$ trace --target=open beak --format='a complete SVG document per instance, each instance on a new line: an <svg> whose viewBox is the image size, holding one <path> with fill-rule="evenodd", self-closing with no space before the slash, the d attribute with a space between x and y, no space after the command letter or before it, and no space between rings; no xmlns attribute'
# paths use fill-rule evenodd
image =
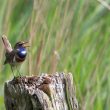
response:
<svg viewBox="0 0 110 110"><path fill-rule="evenodd" d="M22 43L23 47L30 47L28 43L28 41Z"/></svg>

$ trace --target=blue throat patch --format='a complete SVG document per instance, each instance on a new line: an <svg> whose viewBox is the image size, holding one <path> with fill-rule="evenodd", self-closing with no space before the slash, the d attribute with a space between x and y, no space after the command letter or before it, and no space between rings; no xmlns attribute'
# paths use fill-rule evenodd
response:
<svg viewBox="0 0 110 110"><path fill-rule="evenodd" d="M20 47L17 49L17 53L18 57L23 58L25 58L27 54L26 48L22 47Z"/></svg>

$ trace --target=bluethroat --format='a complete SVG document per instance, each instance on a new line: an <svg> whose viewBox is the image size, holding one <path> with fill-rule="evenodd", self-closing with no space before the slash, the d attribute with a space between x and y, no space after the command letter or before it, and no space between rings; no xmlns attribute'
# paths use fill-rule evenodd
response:
<svg viewBox="0 0 110 110"><path fill-rule="evenodd" d="M17 69L17 66L17 65L23 63L21 62L25 61L27 54L27 52L26 47L30 47L29 46L28 44L27 46L28 42L25 42L21 41L16 43L13 49L9 41L5 35L4 36L3 34L2 39L6 52L5 54L6 58L4 64L10 64L12 72L13 72L13 67L16 67L16 69ZM18 70L17 71L19 72L19 76L20 74L20 72ZM14 73L13 74L14 76Z"/></svg>

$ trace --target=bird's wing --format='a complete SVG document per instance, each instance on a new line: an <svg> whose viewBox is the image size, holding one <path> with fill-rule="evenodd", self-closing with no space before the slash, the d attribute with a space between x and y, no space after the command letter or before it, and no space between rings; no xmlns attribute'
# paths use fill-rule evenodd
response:
<svg viewBox="0 0 110 110"><path fill-rule="evenodd" d="M2 38L3 43L5 47L7 53L9 53L13 50L11 45L9 41L5 35L3 35Z"/></svg>
<svg viewBox="0 0 110 110"><path fill-rule="evenodd" d="M15 52L13 51L9 53L6 52L5 54L6 58L4 64L11 63L13 63L14 55L15 57Z"/></svg>

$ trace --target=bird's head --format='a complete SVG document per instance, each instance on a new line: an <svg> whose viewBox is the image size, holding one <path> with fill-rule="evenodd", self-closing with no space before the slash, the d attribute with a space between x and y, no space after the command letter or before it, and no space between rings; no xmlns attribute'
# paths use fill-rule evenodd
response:
<svg viewBox="0 0 110 110"><path fill-rule="evenodd" d="M14 47L14 49L21 47L25 48L28 47L29 47L28 42L27 42L20 41L16 43Z"/></svg>

